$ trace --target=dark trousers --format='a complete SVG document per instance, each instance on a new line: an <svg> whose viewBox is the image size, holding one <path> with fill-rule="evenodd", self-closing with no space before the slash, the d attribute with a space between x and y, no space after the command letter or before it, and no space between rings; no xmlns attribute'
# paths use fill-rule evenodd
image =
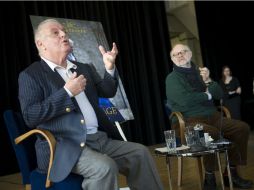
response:
<svg viewBox="0 0 254 190"><path fill-rule="evenodd" d="M223 137L233 142L233 147L229 151L229 158L230 164L235 165L246 165L247 161L247 148L250 128L248 124L240 120L228 119L224 117L221 120L221 116L219 112L216 113L209 117L193 117L184 119L187 126L195 126L196 124L200 124L204 126L204 131L210 134L214 140L219 139L220 128L221 126ZM217 165L215 165L216 161L215 155L209 155L204 157L204 163L205 169L209 171L213 171L217 169ZM179 129L177 125L173 125L172 128Z"/></svg>

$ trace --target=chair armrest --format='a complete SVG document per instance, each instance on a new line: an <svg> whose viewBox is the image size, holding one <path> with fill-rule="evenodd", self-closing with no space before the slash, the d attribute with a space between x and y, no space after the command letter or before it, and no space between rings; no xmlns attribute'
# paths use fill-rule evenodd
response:
<svg viewBox="0 0 254 190"><path fill-rule="evenodd" d="M185 122L183 118L184 118L182 114L179 112L172 112L169 117L170 121L174 116L177 118L179 124L180 130L180 135L182 145L184 142L185 144L185 138L184 134L185 130Z"/></svg>
<svg viewBox="0 0 254 190"><path fill-rule="evenodd" d="M226 117L226 118L231 119L231 115L229 110L224 106L218 106L218 109L223 112Z"/></svg>
<svg viewBox="0 0 254 190"><path fill-rule="evenodd" d="M52 183L49 179L49 177L53 161L54 157L54 153L55 149L56 141L54 137L51 132L50 132L46 130L38 129L34 129L20 136L15 139L15 144L18 144L27 138L31 136L31 135L38 134L42 135L47 141L49 145L50 150L50 154L49 165L47 174L46 185L45 183L46 188L49 188L52 184Z"/></svg>

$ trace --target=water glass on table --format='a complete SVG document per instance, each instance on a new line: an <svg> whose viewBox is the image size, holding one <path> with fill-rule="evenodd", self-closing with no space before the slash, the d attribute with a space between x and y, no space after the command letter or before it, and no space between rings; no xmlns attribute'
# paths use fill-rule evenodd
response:
<svg viewBox="0 0 254 190"><path fill-rule="evenodd" d="M188 147L190 147L194 145L194 134L195 136L194 130L190 127L186 127L185 136L186 143Z"/></svg>
<svg viewBox="0 0 254 190"><path fill-rule="evenodd" d="M176 151L176 141L175 130L167 130L169 131L164 131L165 139L167 146L168 152L171 153L175 153Z"/></svg>

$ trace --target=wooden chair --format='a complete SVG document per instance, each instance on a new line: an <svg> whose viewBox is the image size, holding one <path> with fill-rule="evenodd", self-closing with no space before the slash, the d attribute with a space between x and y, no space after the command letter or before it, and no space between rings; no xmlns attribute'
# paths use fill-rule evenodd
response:
<svg viewBox="0 0 254 190"><path fill-rule="evenodd" d="M83 180L82 176L71 173L67 178L60 182L53 184L49 179L49 175L52 165L54 157L54 153L56 141L53 135L48 131L39 129L35 129L31 130L26 126L20 113L15 112L11 110L4 111L4 118L7 129L13 148L15 152L19 167L21 172L23 183L25 186L26 190L34 189L47 190L45 189L52 190L65 190L69 189L78 190L82 190L81 184ZM49 165L47 174L42 173L36 170L37 165L34 145L36 139L34 135L39 135L43 137L48 142L50 150L50 154Z"/></svg>
<svg viewBox="0 0 254 190"><path fill-rule="evenodd" d="M171 121L173 117L176 117L179 125L180 131L180 135L181 143L184 144L186 143L184 134L185 132L185 127L186 127L183 115L179 112L171 112L169 116L169 120ZM198 173L199 177L199 184L201 190L203 186L203 176L202 161L202 157L196 157ZM179 187L180 186L182 185L182 181L183 163L183 159L182 157L178 157L178 179L177 183ZM219 111L223 111L225 117L227 118L231 118L230 112L229 111L226 107L222 106L219 106L218 109ZM168 109L170 109L169 107Z"/></svg>
<svg viewBox="0 0 254 190"><path fill-rule="evenodd" d="M4 111L4 118L8 133L13 147L15 152L18 163L21 173L23 182L26 190L36 189L45 190L65 190L69 189L76 190L82 190L81 184L83 180L83 176L72 173L65 179L63 181L56 183L52 183L49 178L50 173L54 157L54 154L56 143L55 137L53 135L50 131L39 129L29 129L26 125L20 113L9 110ZM43 137L47 141L49 145L50 153L49 165L47 174L41 173L36 170L36 157L34 147L35 139L36 141L35 135L39 135ZM119 124L116 120L115 123L119 132L125 141L127 141L125 136Z"/></svg>

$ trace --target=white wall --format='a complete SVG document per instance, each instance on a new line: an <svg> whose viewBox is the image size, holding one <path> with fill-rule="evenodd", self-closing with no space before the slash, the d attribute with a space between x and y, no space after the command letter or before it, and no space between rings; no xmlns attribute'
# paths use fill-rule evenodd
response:
<svg viewBox="0 0 254 190"><path fill-rule="evenodd" d="M198 30L195 11L194 1L166 1L165 4L168 22L169 29L169 33L171 40L171 45L173 46L178 43L182 43L188 45L192 51L193 53L193 62L200 66L203 66L203 64L200 46Z"/></svg>

